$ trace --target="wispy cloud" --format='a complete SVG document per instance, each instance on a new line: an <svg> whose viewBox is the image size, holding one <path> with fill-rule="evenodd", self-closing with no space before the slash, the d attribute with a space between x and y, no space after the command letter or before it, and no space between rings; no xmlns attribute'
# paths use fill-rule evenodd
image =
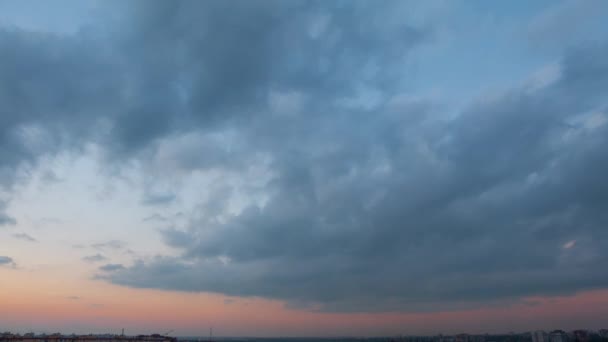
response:
<svg viewBox="0 0 608 342"><path fill-rule="evenodd" d="M102 249L100 250L109 249L118 250L122 249L126 247L126 243L124 241L116 240L110 240L108 241L91 244L91 248L92 247L96 249Z"/></svg>
<svg viewBox="0 0 608 342"><path fill-rule="evenodd" d="M99 262L107 260L108 259L104 256L98 253L98 254L86 256L82 258L85 261L91 263Z"/></svg>
<svg viewBox="0 0 608 342"><path fill-rule="evenodd" d="M102 266L101 267L100 265L99 270L107 272L111 272L121 270L125 268L122 264L107 264Z"/></svg>
<svg viewBox="0 0 608 342"><path fill-rule="evenodd" d="M142 219L143 222L149 222L154 221L163 222L167 222L168 220L169 219L159 214L153 214Z"/></svg>
<svg viewBox="0 0 608 342"><path fill-rule="evenodd" d="M573 248L576 244L576 240L571 240L563 244L562 248L565 249L569 249Z"/></svg>
<svg viewBox="0 0 608 342"><path fill-rule="evenodd" d="M172 193L145 193L142 199L141 203L145 205L156 206L160 206L170 204L176 200L176 195Z"/></svg>
<svg viewBox="0 0 608 342"><path fill-rule="evenodd" d="M61 219L60 218L50 217L43 217L34 221L34 225L38 227L48 226L55 225L59 225L65 222Z"/></svg>
<svg viewBox="0 0 608 342"><path fill-rule="evenodd" d="M30 242L37 242L37 240L31 236L25 233L15 233L17 234L13 234L13 236L14 238Z"/></svg>

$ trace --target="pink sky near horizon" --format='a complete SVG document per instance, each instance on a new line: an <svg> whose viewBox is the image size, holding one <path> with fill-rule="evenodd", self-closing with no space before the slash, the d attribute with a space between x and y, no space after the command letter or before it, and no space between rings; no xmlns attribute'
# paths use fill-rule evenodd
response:
<svg viewBox="0 0 608 342"><path fill-rule="evenodd" d="M0 294L0 329L21 332L31 331L38 332L88 333L117 333L124 327L129 334L160 333L175 330L175 335L188 336L206 336L211 325L218 336L362 336L454 333L465 332L472 333L517 332L541 329L600 329L603 322L608 322L608 290L592 290L568 296L526 298L524 303L466 310L423 313L330 313L291 309L279 301L256 298L242 298L203 293L187 293L122 287L95 280L64 277L54 277L25 270L0 268L3 290ZM78 293L78 298L71 298L74 293Z"/></svg>

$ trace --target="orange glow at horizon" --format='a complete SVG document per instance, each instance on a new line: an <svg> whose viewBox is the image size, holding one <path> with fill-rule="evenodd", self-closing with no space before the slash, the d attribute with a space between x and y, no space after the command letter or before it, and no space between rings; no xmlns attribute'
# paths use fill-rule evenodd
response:
<svg viewBox="0 0 608 342"><path fill-rule="evenodd" d="M48 277L45 272L37 273L2 268L0 275L2 281L0 295L0 319L7 324L4 329L14 326L13 330L44 329L69 333L101 332L114 331L126 327L133 333L149 333L173 330L182 336L206 335L211 325L218 335L233 336L324 336L333 335L352 336L454 333L465 331L473 333L519 331L573 326L587 328L587 322L608 321L608 290L589 291L572 296L528 298L525 304L469 310L423 313L326 313L289 309L278 301L255 298L229 298L220 294L184 293L122 287L93 280L67 276ZM538 317L543 317L543 321L538 321ZM76 294L79 298L70 298Z"/></svg>

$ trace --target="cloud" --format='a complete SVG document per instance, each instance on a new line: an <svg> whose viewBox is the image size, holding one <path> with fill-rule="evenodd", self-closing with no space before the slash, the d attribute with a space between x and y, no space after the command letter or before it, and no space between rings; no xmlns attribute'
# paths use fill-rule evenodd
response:
<svg viewBox="0 0 608 342"><path fill-rule="evenodd" d="M596 271L608 262L607 203L608 145L607 107L604 89L608 89L607 44L570 47L553 71L539 76L533 87L514 88L492 98L481 97L461 109L441 107L432 100L403 101L417 82L411 66L420 48L433 39L433 28L403 19L408 7L401 2L311 2L139 1L113 7L120 16L107 32L88 31L62 36L16 30L0 30L0 49L7 52L0 64L3 112L0 116L0 191L10 193L24 169L35 167L41 157L68 151L85 154L84 145L100 146L106 167L143 169L141 203L164 207L174 202L180 192L172 186L182 181L189 190L206 194L183 226L161 230L161 238L176 253L137 260L133 265L105 264L100 278L120 285L180 291L208 291L236 297L251 296L278 299L293 307L327 311L435 311L507 304L529 296L561 294L608 286L608 276ZM111 240L90 245L99 250L125 250L126 242ZM10 198L0 200L0 224L15 223L6 212ZM575 236L588 253L579 254L580 243L566 252L562 247ZM212 181L195 189L187 181L200 176Z"/></svg>
<svg viewBox="0 0 608 342"><path fill-rule="evenodd" d="M92 263L99 262L107 260L108 259L104 256L100 254L94 254L96 255L92 255L86 256L82 258L84 261Z"/></svg>
<svg viewBox="0 0 608 342"><path fill-rule="evenodd" d="M601 13L608 11L608 6L604 1L598 0L591 0L582 2L570 0L567 0L554 3L552 7L538 15L531 23L527 29L526 35L535 48L542 47L548 47L553 48L558 47L578 45L581 41L590 40L595 40L606 34L606 28L603 24ZM564 23L576 23L572 29L564 29Z"/></svg>
<svg viewBox="0 0 608 342"><path fill-rule="evenodd" d="M37 242L37 240L29 235L25 233L15 233L17 234L13 234L13 236L14 238L30 242Z"/></svg>
<svg viewBox="0 0 608 342"><path fill-rule="evenodd" d="M15 219L12 217L4 213L6 209L7 204L3 201L0 198L0 226L13 225L17 223Z"/></svg>
<svg viewBox="0 0 608 342"><path fill-rule="evenodd" d="M607 262L606 209L608 194L602 175L608 173L608 159L603 151L608 141L608 125L589 116L592 112L606 118L608 105L602 91L608 83L608 65L602 57L608 50L606 45L596 44L571 49L560 61L560 74L555 80L531 91L528 87L514 88L492 99L481 99L472 103L451 120L420 108L405 108L397 115L381 104L357 109L336 106L320 95L311 94L316 109L327 115L312 118L314 111L290 127L271 118L258 118L268 127L281 127L273 133L247 135L252 126L242 128L251 149L262 149L271 156L272 180L263 187L268 199L262 205L253 202L237 213L230 213L224 205L210 214L202 207L200 216L193 218L186 230L165 229L161 235L168 245L183 250L180 256L163 256L141 261L104 277L117 284L183 291L208 291L233 296L258 296L286 301L289 305L323 311L428 311L470 308L519 302L525 297L564 294L608 286L608 277L598 274L597 267ZM589 237L585 255L562 254L563 240L572 235Z"/></svg>
<svg viewBox="0 0 608 342"><path fill-rule="evenodd" d="M164 206L171 203L175 201L176 197L174 194L168 193L147 193L143 198L141 202L145 205L157 205Z"/></svg>
<svg viewBox="0 0 608 342"><path fill-rule="evenodd" d="M110 103L115 103L120 91L114 91L111 84L119 80L106 73L114 69L113 62L108 62L98 48L94 54L90 49L97 43L80 39L69 39L40 32L28 32L17 29L0 28L0 49L10 51L0 63L0 72L3 76L0 86L3 90L0 99L4 105L3 113L0 117L0 192L10 193L22 172L29 167L34 167L42 155L52 155L61 150L80 148L79 144L85 136L90 137L96 131L91 124L99 121L101 111L107 110ZM10 198L0 198L0 223L15 223L4 211ZM32 72L33 65L38 67L37 72Z"/></svg>
<svg viewBox="0 0 608 342"><path fill-rule="evenodd" d="M44 225L59 225L65 223L62 219L50 217L44 217L36 221L36 224L39 225L43 226Z"/></svg>
<svg viewBox="0 0 608 342"><path fill-rule="evenodd" d="M66 299L71 300L79 300L82 298L78 296L67 296Z"/></svg>
<svg viewBox="0 0 608 342"><path fill-rule="evenodd" d="M13 218L3 213L0 213L0 226L5 225L14 225L16 224L16 220Z"/></svg>
<svg viewBox="0 0 608 342"><path fill-rule="evenodd" d="M16 265L13 259L7 256L0 256L0 266L8 266L15 267Z"/></svg>
<svg viewBox="0 0 608 342"><path fill-rule="evenodd" d="M394 65L427 38L428 30L399 22L390 11L398 2L386 7L357 2L342 9L320 3L285 3L273 1L267 3L232 6L220 1L201 2L189 1L173 4L152 1L109 5L109 12L122 13L110 32L94 26L68 36L0 28L0 48L10 52L1 63L3 95L1 99L7 114L0 119L0 186L7 191L11 190L21 168L35 166L41 156L52 155L65 150L81 151L87 143L102 145L109 165L121 165L126 159L155 157L154 149L161 139L179 132L197 131L208 132L228 127L224 123L253 119L267 107L266 92L299 89L330 96L347 96L352 93L348 80L374 74L377 86L394 81L396 74L377 67ZM217 167L219 163L243 167L248 154L237 154L219 146L207 144L209 150L204 153L184 148L167 157L183 162L183 167ZM322 30L335 38L325 40L310 34L311 27L317 24L320 17L327 18ZM142 203L162 205L173 200L173 194L144 196ZM14 223L13 219L0 210L0 224ZM183 23L201 26L184 35ZM370 28L363 30L357 27L364 19ZM167 22L162 28L157 25L158 20ZM384 17L393 18L384 22L375 19ZM35 74L31 66L41 66Z"/></svg>
<svg viewBox="0 0 608 342"><path fill-rule="evenodd" d="M167 245L175 247L183 247L193 243L192 237L190 233L177 230L173 228L166 229L162 230L161 229L161 233L163 240Z"/></svg>
<svg viewBox="0 0 608 342"><path fill-rule="evenodd" d="M569 241L563 244L562 248L565 249L570 249L575 246L576 242L576 240L572 240L570 241Z"/></svg>
<svg viewBox="0 0 608 342"><path fill-rule="evenodd" d="M107 264L99 267L99 270L107 272L111 272L116 271L123 269L124 269L124 266L121 264Z"/></svg>
<svg viewBox="0 0 608 342"><path fill-rule="evenodd" d="M157 213L154 214L149 216L148 216L142 219L142 222L167 222L168 220L168 218Z"/></svg>
<svg viewBox="0 0 608 342"><path fill-rule="evenodd" d="M109 249L112 250L118 250L123 249L126 247L126 243L124 241L116 240L108 240L108 241L91 244L91 248L92 247L96 249L105 250Z"/></svg>

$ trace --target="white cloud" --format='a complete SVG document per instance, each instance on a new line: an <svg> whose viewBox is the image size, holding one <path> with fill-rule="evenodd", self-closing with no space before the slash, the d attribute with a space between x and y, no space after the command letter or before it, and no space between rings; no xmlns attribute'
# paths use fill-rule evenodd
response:
<svg viewBox="0 0 608 342"><path fill-rule="evenodd" d="M576 244L576 240L571 240L567 242L562 245L562 248L568 250L566 249L570 249L573 248Z"/></svg>

